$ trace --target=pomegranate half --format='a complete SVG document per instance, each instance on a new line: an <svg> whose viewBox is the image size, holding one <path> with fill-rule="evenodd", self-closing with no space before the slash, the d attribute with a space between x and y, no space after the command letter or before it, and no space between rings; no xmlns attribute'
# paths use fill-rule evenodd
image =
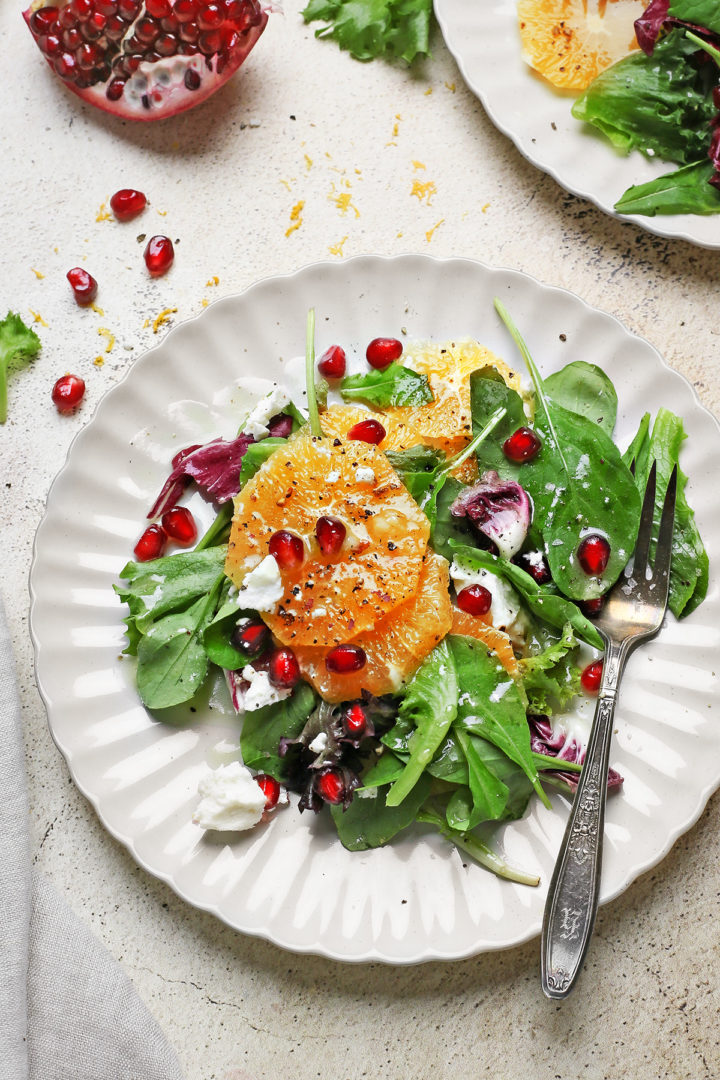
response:
<svg viewBox="0 0 720 1080"><path fill-rule="evenodd" d="M230 78L246 58L266 26L268 15L262 0L74 0L35 0L23 14L36 42L51 67L68 88L93 105L123 118L146 121L169 117L204 101Z"/></svg>

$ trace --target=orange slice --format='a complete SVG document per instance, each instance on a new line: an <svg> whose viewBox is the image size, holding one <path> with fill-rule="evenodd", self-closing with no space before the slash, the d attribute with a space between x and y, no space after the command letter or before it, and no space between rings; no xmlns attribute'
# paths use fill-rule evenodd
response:
<svg viewBox="0 0 720 1080"><path fill-rule="evenodd" d="M275 531L285 529L301 537L305 550L304 564L296 568L280 568L284 594L273 613L262 613L265 622L282 643L324 646L349 641L368 630L416 593L429 535L428 521L380 450L365 442L313 438L305 427L284 447L270 456L237 496L225 571L237 586L268 553L268 542ZM315 527L320 516L340 518L348 532L338 556L322 555L315 538Z"/></svg>
<svg viewBox="0 0 720 1080"><path fill-rule="evenodd" d="M452 612L452 624L450 632L457 635L474 637L484 642L490 650L494 652L501 664L510 675L517 676L519 669L510 638L505 632L495 628L490 621L486 621L487 617L471 615L454 608Z"/></svg>
<svg viewBox="0 0 720 1080"><path fill-rule="evenodd" d="M633 24L645 8L645 0L518 0L518 18L524 58L529 65L557 88L578 91L584 90L602 71L638 47Z"/></svg>
<svg viewBox="0 0 720 1080"><path fill-rule="evenodd" d="M359 698L363 688L376 695L396 692L450 629L452 616L449 594L449 573L447 561L441 556L429 553L423 566L416 595L397 608L371 631L354 637L353 643L362 647L366 655L366 665L358 672L339 674L328 672L324 662L328 649L313 647L295 647L295 652L303 673L327 701L336 702Z"/></svg>

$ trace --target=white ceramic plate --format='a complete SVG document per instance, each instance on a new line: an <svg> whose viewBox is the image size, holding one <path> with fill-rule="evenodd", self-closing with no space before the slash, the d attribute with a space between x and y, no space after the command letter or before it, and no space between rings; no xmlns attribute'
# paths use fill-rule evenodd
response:
<svg viewBox="0 0 720 1080"><path fill-rule="evenodd" d="M318 351L337 341L358 354L374 335L407 333L408 338L441 340L470 334L513 363L517 355L492 306L495 295L503 298L545 374L578 357L603 366L617 385L620 401L619 440L628 442L644 410L668 404L685 418L690 435L683 459L711 559L719 558L720 487L717 483L718 426L684 379L666 366L651 346L568 292L547 287L518 272L488 268L472 261L410 255L396 258L362 257L339 263L324 263L260 282L241 295L219 301L138 360L124 381L105 396L91 422L80 432L51 491L37 538L31 578L31 619L39 685L48 709L51 731L78 785L111 833L126 845L138 862L193 904L213 912L234 927L293 949L354 961L374 959L394 963L455 958L519 943L539 932L547 882L564 826L566 803L557 796L551 813L536 803L525 820L507 827L501 843L509 860L542 875L538 890L503 882L475 865L465 865L455 849L427 832L408 833L386 848L359 854L343 850L326 821L290 808L265 827L226 841L206 836L191 823L199 777L237 746L237 723L208 708L172 727L157 721L139 704L129 660L123 660L123 611L112 590L177 448L236 427L246 408L233 388L237 377L260 374L283 380L286 361L303 349L307 308L316 306ZM612 898L667 852L675 839L695 821L720 779L720 731L716 678L720 603L714 582L707 602L681 626L671 620L654 644L633 656L626 675L611 761L625 776L624 791L610 800L602 899Z"/></svg>
<svg viewBox="0 0 720 1080"><path fill-rule="evenodd" d="M493 123L505 133L530 162L553 177L564 189L589 200L612 217L631 222L657 235L684 239L707 248L720 248L720 216L673 215L650 217L618 215L612 207L629 186L645 182L673 169L672 163L651 162L635 151L625 158L616 152L608 141L572 116L570 110L575 96L554 90L522 61L515 0L434 0L435 12L449 50L453 54L468 86L479 98Z"/></svg>

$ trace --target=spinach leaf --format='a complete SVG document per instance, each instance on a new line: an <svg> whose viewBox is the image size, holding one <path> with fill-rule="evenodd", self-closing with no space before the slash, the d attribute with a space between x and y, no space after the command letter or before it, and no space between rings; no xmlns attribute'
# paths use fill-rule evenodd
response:
<svg viewBox="0 0 720 1080"><path fill-rule="evenodd" d="M717 75L711 64L697 64L697 46L686 39L683 30L674 30L656 44L651 58L640 52L633 52L601 73L571 107L573 116L596 127L624 154L635 148L647 156L687 165L707 156L710 123L716 110L712 100L712 87ZM649 212L645 210L629 210L623 207L624 196L615 207L622 212Z"/></svg>
<svg viewBox="0 0 720 1080"><path fill-rule="evenodd" d="M138 644L137 686L141 699L149 709L162 709L177 705L192 698L202 684L208 672L209 661L201 640L203 630L215 612L224 578L222 573L206 595L197 600L185 611L175 614L169 614L153 623Z"/></svg>
<svg viewBox="0 0 720 1080"><path fill-rule="evenodd" d="M268 437L249 445L242 459L239 482L241 489L278 447L288 444L285 438Z"/></svg>
<svg viewBox="0 0 720 1080"><path fill-rule="evenodd" d="M585 416L604 430L608 436L612 437L617 415L617 395L611 379L598 367L583 361L573 361L558 372L550 375L544 381L545 390L549 398L556 404L570 411Z"/></svg>
<svg viewBox="0 0 720 1080"><path fill-rule="evenodd" d="M623 461L628 468L634 467L637 468L640 462L647 459L647 449L649 438L651 416L648 412L643 415L637 432L627 449L623 455Z"/></svg>
<svg viewBox="0 0 720 1080"><path fill-rule="evenodd" d="M458 706L458 682L452 657L445 639L432 651L412 677L399 708L399 722L403 725L411 724L414 730L408 742L409 759L401 775L391 787L387 797L387 806L398 806L413 788L432 759L456 715Z"/></svg>
<svg viewBox="0 0 720 1080"><path fill-rule="evenodd" d="M225 546L212 548L202 552L184 552L143 563L129 562L118 575L128 582L128 586L114 585L114 589L122 601L127 603L140 631L144 632L150 623L170 612L182 610L199 597L206 596L215 583L224 566L226 551Z"/></svg>
<svg viewBox="0 0 720 1080"><path fill-rule="evenodd" d="M458 726L489 741L499 748L524 771L544 805L550 805L541 786L530 748L530 735L521 695L517 685L483 643L474 639L451 635L445 640L449 643L457 674L457 680L462 689L457 708Z"/></svg>
<svg viewBox="0 0 720 1080"><path fill-rule="evenodd" d="M485 763L476 749L470 734L458 725L455 734L459 745L466 759L468 767L468 786L459 788L452 796L446 808L446 820L453 829L464 831L473 828L482 821L497 820L503 817L509 794L508 788Z"/></svg>
<svg viewBox="0 0 720 1080"><path fill-rule="evenodd" d="M453 544L473 546L477 538L468 519L455 517L451 514L451 507L457 497L464 489L464 484L452 477L448 477L436 497L435 504L435 517L431 524L431 544L434 550L452 561L453 556Z"/></svg>
<svg viewBox="0 0 720 1080"><path fill-rule="evenodd" d="M218 611L203 632L202 639L203 645L210 661L220 667L230 670L237 670L249 662L248 656L237 649L231 644L231 637L238 620L243 617L257 617L256 613L238 607L237 597L228 598L229 579L226 579Z"/></svg>
<svg viewBox="0 0 720 1080"><path fill-rule="evenodd" d="M451 540L449 544L450 559L454 556L457 561L474 569L486 569L504 578L521 594L526 605L535 616L549 625L561 629L569 623L578 637L599 650L604 650L604 643L596 628L573 602L560 595L549 587L539 585L530 575L514 563L483 550L459 544Z"/></svg>
<svg viewBox="0 0 720 1080"><path fill-rule="evenodd" d="M284 700L244 714L240 739L240 747L243 761L248 767L268 773L280 781L286 779L291 768L291 760L279 756L278 749L281 737L298 738L316 704L316 694L309 684L300 682L291 697Z"/></svg>
<svg viewBox="0 0 720 1080"><path fill-rule="evenodd" d="M709 182L715 171L714 166L706 157L645 183L631 186L614 205L615 211L628 215L652 216L668 214L686 214L707 215L720 213L720 191Z"/></svg>
<svg viewBox="0 0 720 1080"><path fill-rule="evenodd" d="M367 789L393 783L404 769L405 761L386 749L376 762L361 776L362 788Z"/></svg>
<svg viewBox="0 0 720 1080"><path fill-rule="evenodd" d="M593 422L552 402L526 345L501 302L496 299L495 306L524 358L533 381L536 394L535 429L542 439L543 445L537 457L523 466L522 483L534 502L534 528L541 532L552 577L562 592L574 599L585 600L601 596L618 578L633 551L639 523L640 499L633 478L609 436ZM597 531L607 536L611 553L605 571L599 576L588 576L579 564L577 551L583 536Z"/></svg>
<svg viewBox="0 0 720 1080"><path fill-rule="evenodd" d="M417 820L432 825L448 840L456 845L460 850L469 855L482 866L504 879L536 887L539 883L539 877L510 866L500 855L486 844L474 832L459 832L452 829L434 806L426 804L418 813Z"/></svg>
<svg viewBox="0 0 720 1080"><path fill-rule="evenodd" d="M475 452L480 472L493 468L503 478L517 479L522 468L508 459L502 451L504 441L520 427L528 423L521 396L513 389L507 386L503 378L495 368L487 367L473 372L470 377L471 407L473 430L475 434L483 429L498 409L505 409L505 414L494 430L493 438L484 440Z"/></svg>
<svg viewBox="0 0 720 1080"><path fill-rule="evenodd" d="M417 818L418 811L427 798L430 790L431 778L422 774L401 805L389 805L386 800L386 792L378 787L369 795L360 796L356 792L347 810L343 810L342 806L331 806L331 813L341 842L347 850L356 851L382 846L403 829L413 824Z"/></svg>
<svg viewBox="0 0 720 1080"><path fill-rule="evenodd" d="M360 400L377 407L400 406L418 406L431 403L434 399L427 376L394 362L382 370L376 370L344 378L340 385L340 393L344 400L352 402Z"/></svg>

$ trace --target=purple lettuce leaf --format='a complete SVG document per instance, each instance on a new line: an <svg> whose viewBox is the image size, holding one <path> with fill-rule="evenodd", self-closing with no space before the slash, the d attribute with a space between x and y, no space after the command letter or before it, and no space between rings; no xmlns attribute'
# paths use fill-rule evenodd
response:
<svg viewBox="0 0 720 1080"><path fill-rule="evenodd" d="M219 438L203 446L189 447L177 454L173 460L173 469L147 516L152 519L160 516L169 508L177 503L189 481L193 480L204 494L220 505L238 494L240 488L239 477L242 460L249 445L255 441L252 436L242 434L230 442Z"/></svg>
<svg viewBox="0 0 720 1080"><path fill-rule="evenodd" d="M683 27L707 37L712 36L712 32L701 25L671 16L669 12L670 6L670 0L652 0L644 12L634 23L636 38L641 49L649 56L653 55L654 48L663 29L667 30L678 27Z"/></svg>
<svg viewBox="0 0 720 1080"><path fill-rule="evenodd" d="M585 748L573 737L568 738L559 728L556 732L547 716L529 714L528 719L530 730L531 751L555 758L559 764L564 761L582 764L585 757ZM574 793L577 788L580 774L560 769L550 770L548 775L553 775L563 780ZM608 791L619 789L623 783L623 778L616 770L608 768Z"/></svg>
<svg viewBox="0 0 720 1080"><path fill-rule="evenodd" d="M530 523L532 511L529 497L521 485L512 480L501 480L497 472L488 469L478 483L464 490L455 500L450 509L452 517L465 517L485 541L489 541L492 550L509 559L522 549Z"/></svg>

